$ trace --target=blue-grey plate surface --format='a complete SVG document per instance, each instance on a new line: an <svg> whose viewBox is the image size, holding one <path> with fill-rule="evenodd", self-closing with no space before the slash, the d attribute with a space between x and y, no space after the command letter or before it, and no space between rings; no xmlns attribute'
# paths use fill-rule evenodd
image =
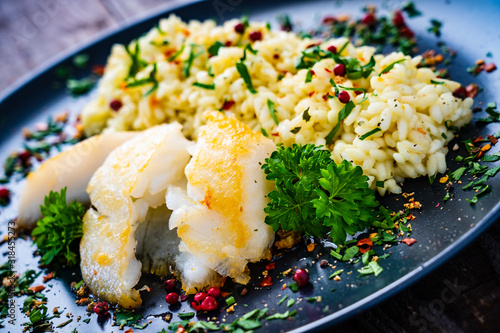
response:
<svg viewBox="0 0 500 333"><path fill-rule="evenodd" d="M265 263L252 265L252 282L248 288L250 292L244 297L239 296L240 286L228 285L228 289L234 291L238 305L235 313L223 315L228 323L250 309L269 307L269 313L286 312L286 303L278 306L278 300L286 294L290 298L304 298L290 309L298 309L295 319L284 321L279 320L264 322L261 331L313 331L330 326L377 303L409 285L451 257L498 219L500 208L499 199L500 179L490 179L491 192L473 206L464 199L473 197L473 193L455 189L453 198L444 204L442 199L445 193L441 183L430 185L427 179L408 180L404 186L404 192L415 192L415 197L424 205L413 222L413 237L419 241L411 247L403 244L391 247L392 256L382 262L384 272L378 277L358 278L356 271L362 264L337 263L337 267L354 273L343 274L341 283L327 279L333 270L319 268L319 259L328 257L328 251L320 247L310 254L301 247L276 260L276 268L271 274L275 283L271 288L257 289ZM408 20L409 26L418 34L420 51L430 48L437 49L437 42L441 40L459 53L450 68L452 78L464 84L475 82L484 90L475 101L475 105L480 106L492 101L499 101L500 84L498 72L473 77L465 71L480 57L494 63L500 54L499 25L500 3L494 0L482 1L480 5L471 1L435 0L431 1L418 1L417 8L423 12L422 16ZM173 12L185 20L214 18L220 20L226 20L246 14L252 19L275 22L275 14L287 13L304 27L318 25L321 17L330 14L349 13L359 18L365 1L284 1L217 0L196 3L157 14L107 34L98 40L81 48L76 53L88 53L93 64L104 64L112 44L128 42L150 29L161 18ZM58 80L54 73L55 67L70 63L72 54L68 54L39 71L0 98L0 159L4 160L10 152L22 144L21 129L44 120L50 115L67 109L77 113L90 96L74 99L62 90L54 90L51 83ZM190 311L186 301L181 308L169 308L164 301L165 293L159 278L145 276L139 284L147 283L152 289L151 293L143 292L145 320L153 320L147 330L153 333L167 325L160 317L168 312ZM85 307L75 307L75 297L68 287L69 282L80 280L79 272L68 271L57 280L51 281L53 286L47 292L49 310L58 305L75 317L87 318ZM280 272L296 266L309 268L314 284L295 294L288 289L281 291L281 285L292 280L280 278ZM33 258L30 240L18 239L16 243L16 269L20 272L37 266L37 260ZM112 319L98 321L94 314L89 324L74 320L60 331L71 331L74 327L80 332L116 331L118 327L112 327ZM496 123L481 128L472 124L460 137L470 137L495 133L500 129ZM442 36L438 39L427 31L431 17L443 21ZM400 5L400 1L371 1L381 7L381 14ZM1 211L0 221L5 235L7 220L16 214L13 209ZM17 326L28 320L18 309L23 306L21 298L16 300ZM461 149L448 155L449 169L456 169L455 156L465 152ZM383 201L394 208L399 208L394 196L386 196ZM305 297L322 296L321 302L308 303ZM53 321L56 325L68 320L63 316ZM14 333L18 330L5 322L6 328ZM83 70L75 74L84 76L90 73ZM3 254L7 249L5 244L0 247ZM493 58L485 58L489 51ZM475 118L485 115L478 113ZM206 320L206 315L199 318Z"/></svg>

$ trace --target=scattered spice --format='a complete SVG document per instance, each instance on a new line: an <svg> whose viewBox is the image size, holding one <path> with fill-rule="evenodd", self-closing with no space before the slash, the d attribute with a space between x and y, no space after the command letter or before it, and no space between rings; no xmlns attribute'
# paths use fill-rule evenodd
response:
<svg viewBox="0 0 500 333"><path fill-rule="evenodd" d="M401 241L404 243L408 245L409 246L410 246L417 242L417 240L413 238L405 238Z"/></svg>

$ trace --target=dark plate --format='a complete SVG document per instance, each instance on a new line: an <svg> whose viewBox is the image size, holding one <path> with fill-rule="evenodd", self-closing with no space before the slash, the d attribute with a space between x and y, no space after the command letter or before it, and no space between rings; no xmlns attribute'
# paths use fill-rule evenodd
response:
<svg viewBox="0 0 500 333"><path fill-rule="evenodd" d="M429 185L427 178L407 181L404 186L404 192L415 192L415 198L423 203L423 209L417 212L412 235L418 242L410 247L402 243L384 252L392 252L392 256L382 262L384 272L378 277L358 278L356 271L362 264L337 263L337 267L345 270L341 283L326 279L333 270L319 268L319 259L328 257L328 251L320 246L310 254L302 247L289 252L276 261L276 269L271 272L274 283L272 287L263 289L258 286L265 263L251 265L253 281L247 288L251 291L245 297L238 296L242 286L227 285L227 289L234 291L237 302L236 313L222 315L228 323L251 309L269 307L269 313L286 312L286 304L278 305L278 301L283 295L300 300L290 310L297 309L297 315L293 320L265 322L262 331L317 331L370 307L406 287L444 262L460 250L498 219L500 212L498 196L500 181L498 177L489 181L492 191L473 206L465 200L472 197L473 193L455 189L453 198L445 203L441 200L445 194L442 184ZM55 81L54 68L59 65L69 64L72 55L81 52L89 53L93 64L104 64L112 43L125 43L150 29L159 19L172 11L185 20L214 18L225 20L247 14L252 19L272 21L277 13L287 13L305 27L317 24L320 18L328 14L350 13L357 17L361 15L360 10L365 3L361 1L283 1L218 0L196 3L153 15L107 34L100 39L60 58L11 89L0 100L0 159L4 160L11 151L22 144L21 128L45 120L47 116L67 109L77 113L90 96L74 99L62 90L54 90L50 85ZM493 62L500 53L498 26L499 3L493 0L481 2L480 6L469 1L419 1L417 7L425 14L408 22L419 38L420 50L437 47L437 40L445 41L449 47L459 52L450 69L453 79L465 84L476 82L484 91L477 97L475 105L481 105L498 99L500 87L497 72L473 77L465 72L479 57ZM75 297L69 290L69 282L80 280L79 272L67 271L49 283L53 286L44 292L49 298L48 309L59 306L71 315L75 320L59 331L71 331L74 327L80 332L117 331L110 319L99 321L94 314L89 324L76 321L76 316L87 317L85 308L75 306ZM185 302L181 309L168 307L164 300L165 293L160 278L145 276L140 284L146 283L153 289L149 293L143 292L144 305L140 310L149 316L142 321L153 320L147 330L156 333L167 324L158 318L168 312L191 311ZM309 268L314 284L294 295L289 289L281 290L282 283L289 283L291 279L280 279L280 272L296 266ZM16 270L20 272L37 267L37 260L32 257L32 248L29 240L17 239L16 244ZM500 129L496 123L485 127L470 126L461 134L463 138L494 133ZM27 317L19 312L24 298L15 298L17 329L5 322L9 331L17 332L20 324L27 321ZM432 17L443 21L442 36L439 40L427 32ZM1 211L0 221L5 235L7 221L16 214L12 208ZM396 196L386 196L383 201L394 208L400 208L401 202L395 201ZM378 1L379 7L390 9L398 5L400 1ZM460 150L447 155L450 169L458 167L453 161L456 155L465 153ZM322 302L307 303L305 297L322 296ZM53 320L55 326L67 320L64 316ZM7 252L7 244L0 246L2 253ZM493 58L486 58L487 52L492 52ZM76 75L89 75L84 70ZM198 319L208 319L206 314Z"/></svg>

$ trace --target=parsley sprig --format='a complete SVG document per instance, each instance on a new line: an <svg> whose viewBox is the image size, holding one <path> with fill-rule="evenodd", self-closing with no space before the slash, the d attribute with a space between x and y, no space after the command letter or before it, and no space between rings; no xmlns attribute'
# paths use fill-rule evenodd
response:
<svg viewBox="0 0 500 333"><path fill-rule="evenodd" d="M367 177L362 174L362 168L354 166L346 160L336 165L331 158L331 153L320 146L309 144L303 146L295 144L291 147L279 146L262 167L267 175L267 179L275 181L277 187L268 194L270 201L265 209L267 214L265 222L271 225L276 232L280 227L285 230L293 230L303 234L323 237L329 231L333 241L340 244L345 242L346 233L351 234L365 229L376 217L378 204L373 191L368 188Z"/></svg>
<svg viewBox="0 0 500 333"><path fill-rule="evenodd" d="M37 246L42 256L40 261L42 265L48 265L54 262L63 262L72 265L76 264L78 256L76 252L78 248L78 240L83 236L82 227L82 218L85 212L83 206L75 201L69 204L66 201L66 188L63 188L60 193L51 191L49 195L45 197L44 206L40 206L43 217L38 223L37 227L32 232L33 241Z"/></svg>

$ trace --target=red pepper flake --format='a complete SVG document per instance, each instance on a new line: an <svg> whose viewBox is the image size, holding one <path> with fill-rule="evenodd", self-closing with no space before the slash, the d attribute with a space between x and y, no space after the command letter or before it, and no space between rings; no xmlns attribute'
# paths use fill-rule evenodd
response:
<svg viewBox="0 0 500 333"><path fill-rule="evenodd" d="M437 203L435 207L436 208L440 206L440 203Z"/></svg>
<svg viewBox="0 0 500 333"><path fill-rule="evenodd" d="M275 264L274 262L272 263L268 263L270 264L266 265L266 270L271 270L275 269Z"/></svg>
<svg viewBox="0 0 500 333"><path fill-rule="evenodd" d="M314 249L316 245L315 243L311 243L307 245L307 250L308 252L312 252Z"/></svg>
<svg viewBox="0 0 500 333"><path fill-rule="evenodd" d="M312 97L315 93L315 91L313 91L309 93L309 97Z"/></svg>
<svg viewBox="0 0 500 333"><path fill-rule="evenodd" d="M409 246L410 246L417 242L417 240L413 238L406 238L402 240L402 242L408 245Z"/></svg>
<svg viewBox="0 0 500 333"><path fill-rule="evenodd" d="M489 144L484 145L486 146L481 147L481 151L487 151L491 149L491 145Z"/></svg>
<svg viewBox="0 0 500 333"><path fill-rule="evenodd" d="M233 44L232 43L231 41L226 41L224 45L226 46L224 47L229 47Z"/></svg>
<svg viewBox="0 0 500 333"><path fill-rule="evenodd" d="M471 142L475 143L480 142L484 140L484 137L482 136L480 136L476 138Z"/></svg>
<svg viewBox="0 0 500 333"><path fill-rule="evenodd" d="M264 277L260 283L261 288L262 287L266 287L274 285L273 284L273 282L271 282L271 276L267 275L269 276Z"/></svg>
<svg viewBox="0 0 500 333"><path fill-rule="evenodd" d="M36 293L39 292L43 291L45 288L45 286L41 285L36 285L38 286L34 286L27 288L30 290Z"/></svg>
<svg viewBox="0 0 500 333"><path fill-rule="evenodd" d="M490 63L490 64L485 65L484 70L488 73L495 71L497 68L495 64L494 63Z"/></svg>
<svg viewBox="0 0 500 333"><path fill-rule="evenodd" d="M479 88L477 84L473 83L470 83L465 89L467 93L467 97L475 98L478 93L479 89Z"/></svg>
<svg viewBox="0 0 500 333"><path fill-rule="evenodd" d="M498 142L498 139L491 135L487 135L487 136L493 146L494 145Z"/></svg>
<svg viewBox="0 0 500 333"><path fill-rule="evenodd" d="M365 238L358 241L357 245L359 248L361 254L362 252L362 254L369 251L373 245L373 243L370 238Z"/></svg>
<svg viewBox="0 0 500 333"><path fill-rule="evenodd" d="M324 68L325 71L329 73L333 73L332 72L330 69L326 68Z"/></svg>
<svg viewBox="0 0 500 333"><path fill-rule="evenodd" d="M93 65L91 69L92 73L99 76L103 76L105 71L105 66L101 65Z"/></svg>
<svg viewBox="0 0 500 333"><path fill-rule="evenodd" d="M321 42L314 42L316 43L312 43L306 46L306 49L317 46L321 44Z"/></svg>
<svg viewBox="0 0 500 333"><path fill-rule="evenodd" d="M271 136L275 136L278 137L280 135L279 132L274 132L276 133L271 133Z"/></svg>
<svg viewBox="0 0 500 333"><path fill-rule="evenodd" d="M328 25L332 25L336 22L336 18L333 16L327 16L323 18L322 23Z"/></svg>
<svg viewBox="0 0 500 333"><path fill-rule="evenodd" d="M179 324L175 333L185 333L187 332L185 328L181 325Z"/></svg>
<svg viewBox="0 0 500 333"><path fill-rule="evenodd" d="M224 299L226 297L230 294L229 292L225 292L221 291L221 295Z"/></svg>
<svg viewBox="0 0 500 333"><path fill-rule="evenodd" d="M273 56L274 59L276 60L280 58L280 55L277 53L276 52Z"/></svg>
<svg viewBox="0 0 500 333"><path fill-rule="evenodd" d="M54 272L50 272L49 274L43 277L43 281L44 283L50 280L54 277Z"/></svg>
<svg viewBox="0 0 500 333"><path fill-rule="evenodd" d="M232 108L234 106L235 102L235 101L230 100L226 100L225 102L224 100L224 103L222 107L223 110L228 110Z"/></svg>

